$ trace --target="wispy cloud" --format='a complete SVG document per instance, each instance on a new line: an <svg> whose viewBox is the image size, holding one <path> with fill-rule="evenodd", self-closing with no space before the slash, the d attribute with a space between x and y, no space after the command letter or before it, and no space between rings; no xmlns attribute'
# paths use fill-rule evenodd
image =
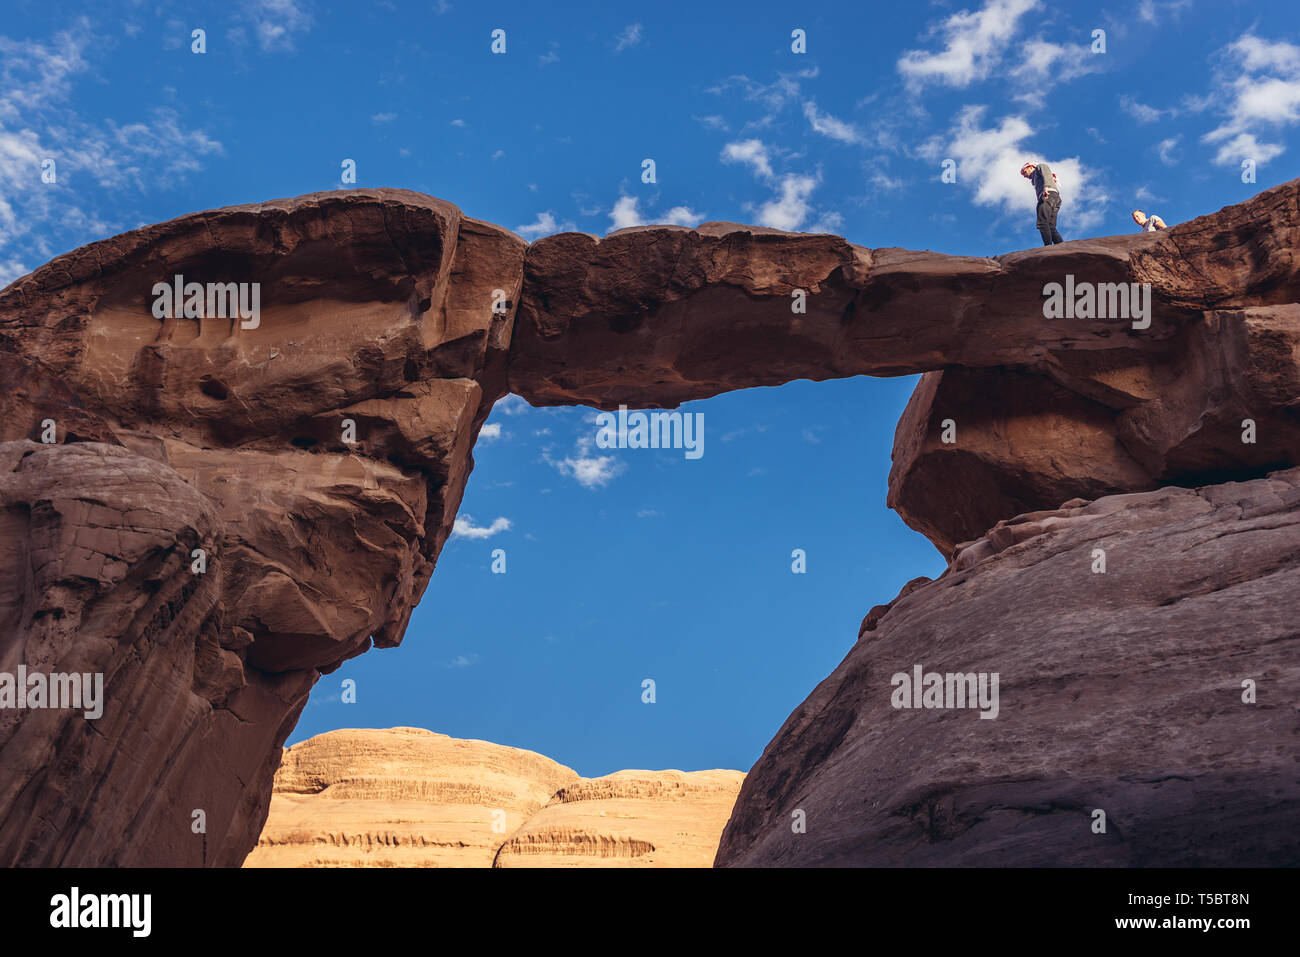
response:
<svg viewBox="0 0 1300 957"><path fill-rule="evenodd" d="M856 127L831 115L819 111L814 100L810 99L804 102L804 114L814 131L843 143L850 144L862 142L862 136Z"/></svg>
<svg viewBox="0 0 1300 957"><path fill-rule="evenodd" d="M563 232L574 231L577 227L571 222L560 223L551 209L540 213L534 223L517 226L515 230L519 235L531 241L542 236Z"/></svg>
<svg viewBox="0 0 1300 957"><path fill-rule="evenodd" d="M1176 19L1180 11L1191 5L1191 0L1149 0L1141 0L1138 6L1139 21L1153 25L1158 24L1167 13Z"/></svg>
<svg viewBox="0 0 1300 957"><path fill-rule="evenodd" d="M1128 95L1122 95L1119 100L1121 108L1140 124L1150 124L1159 121L1164 114L1175 115L1177 110L1162 111L1138 101Z"/></svg>
<svg viewBox="0 0 1300 957"><path fill-rule="evenodd" d="M1300 47L1287 41L1270 41L1248 32L1222 50L1224 66L1216 72L1214 97L1225 117L1218 127L1201 137L1204 142L1217 148L1212 162L1226 166L1236 165L1247 159L1263 164L1281 155L1286 149L1276 136L1282 128L1300 122Z"/></svg>
<svg viewBox="0 0 1300 957"><path fill-rule="evenodd" d="M498 412L508 415L517 415L533 409L520 395L509 393L497 402L492 409L494 413Z"/></svg>
<svg viewBox="0 0 1300 957"><path fill-rule="evenodd" d="M770 148L757 138L727 143L719 156L724 163L738 163L748 166L757 178L771 187L774 193L771 199L756 206L755 215L758 225L790 231L798 230L810 217L813 211L809 198L819 182L819 176L792 172L778 176L773 169Z"/></svg>
<svg viewBox="0 0 1300 957"><path fill-rule="evenodd" d="M636 23L626 26L623 31L616 37L614 52L619 53L626 49L636 46L641 42L643 27L641 23Z"/></svg>
<svg viewBox="0 0 1300 957"><path fill-rule="evenodd" d="M301 0L243 0L240 6L240 17L251 25L260 48L264 52L279 50L292 50L294 46L294 34L309 32L313 19Z"/></svg>
<svg viewBox="0 0 1300 957"><path fill-rule="evenodd" d="M222 145L202 130L186 128L176 109L156 107L145 118L123 123L110 119L89 121L77 112L73 95L75 79L91 70L89 54L109 45L94 33L87 18L80 18L46 42L0 37L0 204L0 286L29 271L29 259L39 262L64 249L98 239L127 225L97 210L99 198L121 210L135 193L173 188L203 166L203 157L222 152ZM55 181L43 182L42 170L49 160ZM97 197L94 186L105 192Z"/></svg>
<svg viewBox="0 0 1300 957"><path fill-rule="evenodd" d="M1176 165L1181 159L1177 149L1181 139L1181 134L1173 137L1169 137L1161 140L1156 146L1157 153L1161 161L1167 165Z"/></svg>

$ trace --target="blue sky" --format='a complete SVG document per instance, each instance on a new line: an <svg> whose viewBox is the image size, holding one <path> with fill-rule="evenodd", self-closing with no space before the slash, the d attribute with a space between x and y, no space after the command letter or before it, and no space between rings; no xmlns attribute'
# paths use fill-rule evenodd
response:
<svg viewBox="0 0 1300 957"><path fill-rule="evenodd" d="M676 3L426 3L330 4L296 0L244 0L196 14L190 4L105 2L84 6L6 0L0 31L0 284L60 253L122 230L200 209L338 188L342 161L356 160L358 185L420 189L531 238L572 228L595 233L643 222L726 220L841 234L860 244L991 255L1037 244L1031 188L1016 173L1024 158L1046 159L1058 170L1064 199L1059 226L1066 239L1131 231L1134 207L1178 223L1295 177L1300 123L1300 16L1294 3L1172 0L1048 4L1039 0L902 4ZM597 451L589 410L534 410L514 400L494 411L462 509L462 533L450 542L400 649L371 652L323 680L291 741L336 727L411 725L538 750L591 775L626 767L748 768L788 714L853 644L861 617L912 577L942 570L938 552L883 507L892 433L914 380L856 380L738 392L688 406L705 415L705 456L690 462L678 451ZM357 679L358 703L338 702L339 681ZM807 549L808 574L791 574L791 549ZM506 548L508 573L492 576L490 551ZM641 703L641 681L657 681L657 703ZM492 30L505 30L506 53L490 53ZM206 30L206 53L191 53L193 29ZM642 160L655 160L656 183L642 183ZM794 29L806 31L807 53L791 51ZM46 159L56 161L57 183L40 180ZM1242 182L1242 161L1254 161L1256 183ZM940 181L950 158L957 182Z"/></svg>

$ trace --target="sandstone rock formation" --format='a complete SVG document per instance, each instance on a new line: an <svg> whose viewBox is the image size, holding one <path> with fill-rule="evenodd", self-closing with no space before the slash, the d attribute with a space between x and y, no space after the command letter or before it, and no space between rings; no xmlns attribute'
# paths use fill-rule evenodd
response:
<svg viewBox="0 0 1300 957"><path fill-rule="evenodd" d="M413 866L418 867L563 866L710 866L744 774L737 771L624 771L591 780L536 753L480 741L456 739L420 729L330 731L288 748L276 777L267 823L245 867Z"/></svg>
<svg viewBox="0 0 1300 957"><path fill-rule="evenodd" d="M560 789L581 779L576 772L534 752L478 741L456 739L421 729L395 728L386 730L350 730L325 733L288 748L276 777L268 817L257 845L244 864L251 867L357 866L490 867L501 844Z"/></svg>
<svg viewBox="0 0 1300 957"><path fill-rule="evenodd" d="M1208 487L1300 466L1300 179L1165 232L1079 241L991 258L860 247L841 239L718 223L523 240L434 198L402 190L347 190L195 214L79 248L0 291L0 503L9 555L0 563L0 671L103 672L106 711L94 726L68 712L0 711L0 831L0 865L238 864L258 839L283 745L317 677L371 647L397 645L456 517L479 427L507 388L536 404L667 406L736 388L842 376L926 373L897 429L888 502L956 563L949 575L869 614L862 634L876 637L909 608L973 574L962 564L1031 532L1035 513L1081 498L1123 502L1141 516L1149 503L1185 501L1161 486ZM758 832L786 788L820 773L837 745L834 734L786 743L791 765L746 787L722 859L741 861L743 839L775 840ZM1200 596L1198 582L1271 594L1289 572L1287 493L1273 527L1250 530L1276 565L1228 578L1161 579L1157 554L1135 550L1137 567L1176 604ZM1066 280L1097 285L1151 284L1150 325L1123 316L1045 319L1044 290ZM160 314L153 297L171 281L207 283L208 306L227 291L260 290L256 316ZM1072 588L1074 567L1048 561L1041 574L1026 566L1000 592L999 614L1036 612L1040 635L1056 610L1019 596ZM1246 633L1269 623L1249 601L1218 609L1225 632ZM1182 853L1157 841L1137 856L1166 864ZM553 808L554 828L579 827L585 811ZM1229 782L1204 792L1235 807ZM1266 841L1251 859L1270 859L1284 843ZM1079 674L1105 673L1106 661L1086 659ZM1294 795L1278 791L1278 813L1289 814ZM1088 633L1063 629L1078 654ZM787 848L747 859L794 860ZM1162 559L1192 575L1188 555ZM987 642L995 616L977 621Z"/></svg>
<svg viewBox="0 0 1300 957"><path fill-rule="evenodd" d="M1112 496L1016 517L960 551L948 571L932 583L911 583L893 606L870 622L843 662L789 718L748 775L719 848L719 866L1282 866L1300 861L1300 778L1296 765L1300 692L1300 468L1248 482ZM975 708L894 708L894 674L913 675L917 664L927 673L1000 675L997 718L985 720ZM791 815L802 810L807 832L794 833ZM1097 810L1105 813L1105 833L1094 832ZM1246 680L1254 683L1255 703L1244 702Z"/></svg>
<svg viewBox="0 0 1300 957"><path fill-rule="evenodd" d="M496 867L707 867L713 863L722 830L730 815L745 774L735 770L679 771L627 770L592 779L581 779L564 787L503 844L495 858Z"/></svg>
<svg viewBox="0 0 1300 957"><path fill-rule="evenodd" d="M602 408L668 406L738 388L849 376L928 373L899 425L888 504L946 553L1020 511L1056 506L1069 498L1219 480L1300 464L1300 256L1300 181L1293 181L1240 204L1160 232L1078 241L985 259L892 249L864 249L838 237L787 233L725 223L628 228L603 238L567 233L532 243L510 365L510 389L538 405L586 403ZM1109 317L1045 319L1044 289L1068 280L1100 289ZM1112 302L1111 286L1150 284L1150 327L1135 329L1127 303ZM956 423L956 444L942 442L942 422ZM1241 422L1255 422L1256 442L1243 444ZM794 311L800 291L807 311Z"/></svg>
<svg viewBox="0 0 1300 957"><path fill-rule="evenodd" d="M76 718L62 741L40 712L6 712L0 759L8 771L0 804L0 864L239 864L261 830L280 749L318 676L374 644L397 644L455 519L478 428L505 387L504 365L526 244L504 230L466 218L452 205L404 190L358 190L197 214L100 242L60 257L0 293L0 377L23 387L5 391L0 454L16 466L3 494L13 557L0 584L10 614L0 660L59 672L104 667L108 702L95 731ZM260 283L260 320L154 318L153 286L183 281ZM66 795L53 822L38 813L53 794ZM38 466L59 483L22 477ZM205 815L207 834L194 833L194 812Z"/></svg>

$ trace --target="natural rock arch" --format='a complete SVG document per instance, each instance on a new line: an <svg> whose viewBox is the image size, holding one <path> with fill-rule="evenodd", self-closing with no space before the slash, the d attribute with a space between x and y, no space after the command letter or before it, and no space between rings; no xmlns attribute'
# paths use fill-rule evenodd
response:
<svg viewBox="0 0 1300 957"><path fill-rule="evenodd" d="M106 712L93 730L77 711L0 711L0 861L9 865L237 865L258 838L279 753L317 677L371 646L398 644L450 529L472 464L472 444L493 403L511 390L536 404L668 406L735 388L855 375L927 373L899 427L889 502L962 568L1057 527L1030 516L990 530L997 522L1068 500L1298 465L1300 180L1164 233L1082 241L990 259L856 247L842 239L723 224L632 228L603 238L568 233L531 244L425 195L399 190L340 191L195 214L74 250L0 291L1 515L14 546L0 569L5 629L4 666L106 674ZM747 781L719 858L742 863L783 809L792 749L826 755L855 727L858 703L840 702L831 741L780 736ZM1043 287L1067 274L1095 283L1151 283L1156 309L1149 329L1124 320L1044 320ZM185 281L260 283L260 318L254 329L228 319L156 320L149 293L179 274ZM1252 508L1293 514L1292 480L1275 478ZM799 861L800 845L782 845L747 862ZM936 440L938 421L957 411L957 446ZM1253 418L1260 441L1242 446L1234 421ZM1271 541L1285 543L1287 521L1277 519ZM205 811L207 833L194 833L194 811ZM807 312L791 311L797 290L806 292ZM204 550L206 570L193 572L194 550ZM1283 816L1293 814L1294 792L1282 794ZM38 442L53 420L56 442Z"/></svg>

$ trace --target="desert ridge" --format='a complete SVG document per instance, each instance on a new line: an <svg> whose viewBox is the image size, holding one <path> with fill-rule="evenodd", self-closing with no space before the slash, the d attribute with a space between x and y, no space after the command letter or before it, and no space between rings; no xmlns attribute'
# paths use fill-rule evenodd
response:
<svg viewBox="0 0 1300 957"><path fill-rule="evenodd" d="M477 740L458 739L414 727L380 730L340 730L319 735L286 749L275 778L268 819L244 867L709 867L745 775L738 771L626 770L591 779L538 753Z"/></svg>

